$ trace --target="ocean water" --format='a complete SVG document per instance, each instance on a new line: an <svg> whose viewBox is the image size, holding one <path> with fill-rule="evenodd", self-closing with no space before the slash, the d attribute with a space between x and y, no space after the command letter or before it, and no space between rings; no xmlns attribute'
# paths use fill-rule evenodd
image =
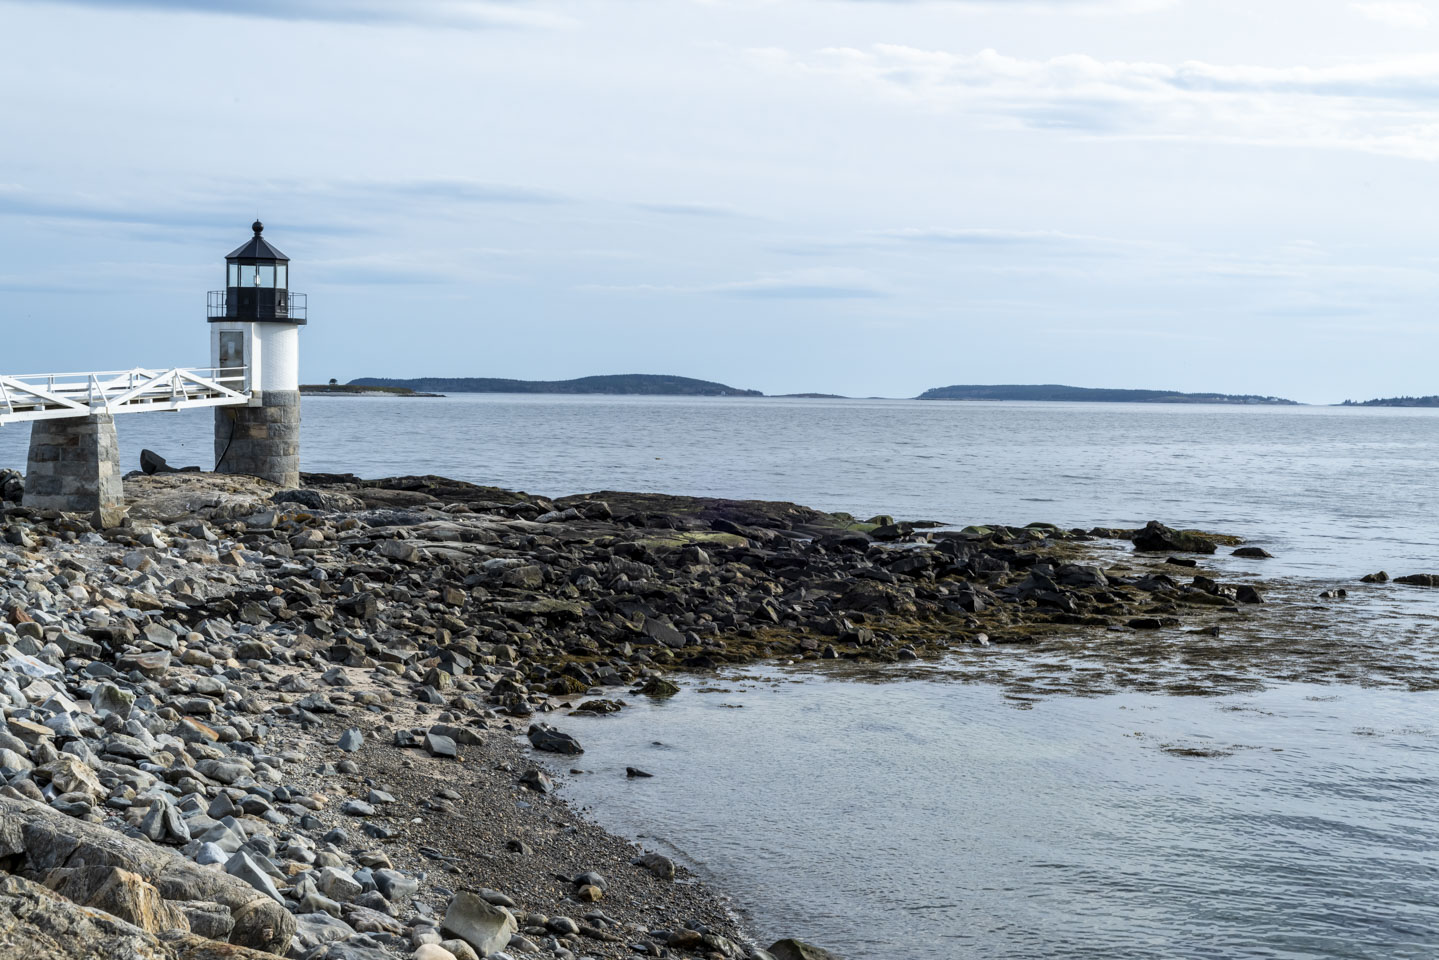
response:
<svg viewBox="0 0 1439 960"><path fill-rule="evenodd" d="M1147 960L1151 958L1428 958L1439 950L1439 733L1431 694L1283 684L1254 695L1201 698L1124 694L1095 698L1053 697L1021 712L991 685L896 678L885 683L847 681L842 673L760 668L704 678L661 705L639 702L611 717L570 716L556 722L586 746L586 754L553 764L588 771L565 779L564 792L613 829L692 865L733 896L759 931L804 937L851 958ZM653 773L653 779L627 779L627 765Z"/></svg>
<svg viewBox="0 0 1439 960"><path fill-rule="evenodd" d="M865 517L881 513L959 523L1049 521L1068 526L1139 525L1150 519L1240 534L1276 553L1271 571L1347 578L1382 568L1412 572L1439 561L1439 512L1432 508L1439 454L1439 410L1350 408L771 399L460 395L441 399L306 397L302 405L303 468L371 476L433 473L552 496L609 489L788 500ZM174 414L131 414L116 418L124 466L137 468L140 448L150 447L177 464L212 465L211 413L203 410ZM23 468L29 427L0 427L0 467Z"/></svg>
<svg viewBox="0 0 1439 960"><path fill-rule="evenodd" d="M1096 644L1076 644L1071 651L968 651L945 662L884 671L755 669L692 683L669 704L636 703L614 718L561 718L589 750L563 789L604 824L674 853L733 896L760 932L809 938L851 958L1427 957L1439 954L1439 711L1426 685L1439 684L1439 591L1356 585L1359 574L1439 572L1439 512L1431 507L1439 452L1439 411L1317 408L519 396L480 395L441 399L305 398L303 412L304 468L369 476L433 473L551 495L611 489L790 500L829 510L946 521L1133 526L1150 519L1238 534L1276 554L1270 561L1206 560L1226 577L1273 580L1276 600L1250 614L1256 630L1291 640L1283 657L1253 660L1227 696L1191 697L1056 682L1088 656L1110 671L1116 658ZM117 418L127 467L148 446L178 464L210 462L210 416L203 412ZM0 427L0 466L23 467L27 429ZM1181 680L1191 661L1147 650L1146 663ZM1318 605L1315 594L1345 585L1349 601ZM655 772L653 780L626 781L627 764Z"/></svg>

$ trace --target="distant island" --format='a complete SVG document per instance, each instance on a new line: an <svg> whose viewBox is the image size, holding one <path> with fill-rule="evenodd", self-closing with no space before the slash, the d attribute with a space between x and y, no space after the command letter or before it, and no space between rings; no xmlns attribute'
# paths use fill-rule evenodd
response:
<svg viewBox="0 0 1439 960"><path fill-rule="evenodd" d="M358 385L330 383L331 384L302 384L298 391L303 395L385 396L422 397L441 397L441 393L422 393L408 387L362 386Z"/></svg>
<svg viewBox="0 0 1439 960"><path fill-rule="evenodd" d="M305 385L300 388L305 395L396 396L438 396L459 393L728 397L765 398L761 391L738 388L717 382L679 376L636 374L592 376L555 381L479 377L357 378L345 384ZM1046 384L1042 385L955 385L927 390L916 399L963 401L1037 401L1166 403L1254 405L1296 405L1296 401L1270 396L1132 389L1108 389ZM1368 401L1360 405L1348 400L1345 405L1392 406L1439 406L1439 397ZM776 395L771 399L849 399L840 395L808 392Z"/></svg>
<svg viewBox="0 0 1439 960"><path fill-rule="evenodd" d="M1360 402L1346 400L1339 406L1386 407L1439 407L1439 396L1431 395L1418 397L1405 396L1401 397L1372 399Z"/></svg>
<svg viewBox="0 0 1439 960"><path fill-rule="evenodd" d="M1043 385L955 385L927 390L917 398L923 400L996 401L1062 401L1109 402L1276 405L1297 405L1295 401L1271 396L1221 394L1217 393L1187 393L1157 390L1089 388L1047 384Z"/></svg>
<svg viewBox="0 0 1439 960"><path fill-rule="evenodd" d="M710 396L729 397L763 397L760 391L735 388L721 383L676 376L631 374L594 376L562 381L535 381L494 378L443 378L431 377L410 379L358 378L350 381L348 386L359 388L392 388L449 393L497 393Z"/></svg>

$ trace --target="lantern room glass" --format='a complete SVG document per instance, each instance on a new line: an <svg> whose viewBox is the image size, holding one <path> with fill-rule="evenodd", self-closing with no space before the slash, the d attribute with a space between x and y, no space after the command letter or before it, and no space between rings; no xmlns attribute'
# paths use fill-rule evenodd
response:
<svg viewBox="0 0 1439 960"><path fill-rule="evenodd" d="M272 289L287 287L287 266L283 264L237 264L231 263L228 270L229 287Z"/></svg>

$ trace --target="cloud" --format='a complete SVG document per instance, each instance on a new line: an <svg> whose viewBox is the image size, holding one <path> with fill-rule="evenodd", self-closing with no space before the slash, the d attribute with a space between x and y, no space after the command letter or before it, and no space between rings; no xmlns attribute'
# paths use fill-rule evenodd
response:
<svg viewBox="0 0 1439 960"><path fill-rule="evenodd" d="M446 211L458 204L502 204L545 205L566 202L565 196L537 189L458 178L408 180L350 180L315 182L276 179L238 183L230 179L221 184L196 183L189 198L175 196L172 190L168 202L147 205L137 200L110 199L100 200L81 194L58 195L33 192L17 184L0 184L0 215L118 223L167 228L235 229L238 209L246 212L238 216L245 227L254 211L285 210L285 232L349 235L381 229L373 217L380 211L413 210L420 202Z"/></svg>
<svg viewBox="0 0 1439 960"><path fill-rule="evenodd" d="M571 25L573 21L522 3L487 0L57 0L73 5L96 7L108 10L127 9L174 13L193 13L279 20L363 24L413 24L474 29L529 27L558 27ZM36 5L53 5L56 0L11 0Z"/></svg>
<svg viewBox="0 0 1439 960"><path fill-rule="evenodd" d="M310 261L306 265L307 273L320 283L336 284L350 287L368 285L425 285L449 283L460 278L459 272L432 264L393 263L389 258L371 257L354 258Z"/></svg>
<svg viewBox="0 0 1439 960"><path fill-rule="evenodd" d="M1181 6L1186 0L830 0L834 2L857 6L874 6L911 7L929 6L985 13L1064 13L1088 16L1105 16L1149 13ZM765 6L777 4L783 0L694 0L710 6Z"/></svg>
<svg viewBox="0 0 1439 960"><path fill-rule="evenodd" d="M907 246L939 248L960 247L975 251L994 251L1005 254L1021 248L1034 254L1057 258L1070 257L1108 256L1136 248L1140 244L1099 236L1068 233L1052 230L1019 230L973 227L960 228L940 227L908 227L866 231L848 236L789 241L772 246L776 252L804 256L827 256L846 251L896 249Z"/></svg>
<svg viewBox="0 0 1439 960"><path fill-rule="evenodd" d="M350 181L338 187L342 191L407 198L423 198L471 203L494 204L550 204L563 202L568 198L556 193L531 188L460 178L431 178L433 179L392 181Z"/></svg>
<svg viewBox="0 0 1439 960"><path fill-rule="evenodd" d="M842 268L819 268L795 271L748 280L696 285L658 285L654 284L591 286L583 288L590 291L614 293L702 294L753 299L794 300L848 300L889 298L891 294L870 279L864 271Z"/></svg>
<svg viewBox="0 0 1439 960"><path fill-rule="evenodd" d="M1041 59L1010 57L988 48L972 55L880 43L868 49L828 48L804 57L773 49L749 51L763 68L861 89L929 111L975 116L996 127L1070 131L1089 136L1188 140L1348 149L1439 161L1439 55L1433 54L1320 67L1281 67L1103 60L1080 54Z"/></svg>
<svg viewBox="0 0 1439 960"><path fill-rule="evenodd" d="M1101 237L1052 231L1023 231L983 228L904 228L879 231L873 235L882 241L952 246L1012 248L1018 246L1055 248L1085 248L1121 246L1122 242Z"/></svg>
<svg viewBox="0 0 1439 960"><path fill-rule="evenodd" d="M973 9L978 11L1011 12L1041 11L1074 13L1088 15L1104 15L1146 13L1171 8L1179 5L1183 0L844 0L844 2L918 6L926 4Z"/></svg>
<svg viewBox="0 0 1439 960"><path fill-rule="evenodd" d="M707 217L726 218L747 216L728 204L719 204L695 202L656 203L650 202L633 203L635 208L649 212L677 216Z"/></svg>
<svg viewBox="0 0 1439 960"><path fill-rule="evenodd" d="M1432 22L1428 11L1421 3L1410 0L1380 0L1380 2L1352 2L1351 7L1363 16L1387 25L1402 28L1425 28Z"/></svg>
<svg viewBox="0 0 1439 960"><path fill-rule="evenodd" d="M50 219L96 221L162 227L212 227L220 224L220 214L215 210L175 209L145 209L112 202L102 202L80 195L61 197L33 193L17 185L0 185L0 216L24 216Z"/></svg>
<svg viewBox="0 0 1439 960"><path fill-rule="evenodd" d="M830 284L814 284L788 283L777 281L755 281L746 283L739 283L713 288L713 292L731 296L755 299L885 299L888 294L873 288Z"/></svg>

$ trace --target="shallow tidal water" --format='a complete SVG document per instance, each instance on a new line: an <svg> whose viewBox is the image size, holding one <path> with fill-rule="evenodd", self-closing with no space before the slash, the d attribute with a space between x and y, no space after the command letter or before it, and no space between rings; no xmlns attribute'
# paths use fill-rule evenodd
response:
<svg viewBox="0 0 1439 960"><path fill-rule="evenodd" d="M853 958L1418 958L1439 954L1439 703L1439 591L1355 583L1364 572L1439 573L1439 512L1432 508L1439 410L471 395L443 399L305 398L303 409L303 468L371 476L431 473L551 495L611 489L795 501L823 509L944 521L1136 526L1150 519L1240 535L1277 555L1274 560L1205 559L1223 578L1267 581L1271 600L1209 638L1081 638L1036 649L965 650L946 662L877 671L753 670L690 684L668 704L635 703L614 718L560 718L588 748L565 791L609 827L675 853L735 898L761 932L799 935ZM211 464L210 413L117 417L125 467L148 446L177 464ZM0 467L23 468L28 429L0 427ZM1349 600L1318 603L1319 590L1346 586ZM625 780L628 764L656 773L651 780Z"/></svg>
<svg viewBox="0 0 1439 960"><path fill-rule="evenodd" d="M736 898L757 928L809 937L848 957L965 958L1432 958L1439 942L1439 733L1430 699L1407 693L1335 686L1278 685L1258 694L1204 699L1125 693L1096 698L1054 697L1018 711L991 685L927 679L856 682L837 672L762 667L694 681L669 703L634 702L617 716L566 716L555 723L580 738L587 752L555 769L583 768L562 790L608 827L682 859ZM627 765L655 774L652 779L627 779Z"/></svg>

